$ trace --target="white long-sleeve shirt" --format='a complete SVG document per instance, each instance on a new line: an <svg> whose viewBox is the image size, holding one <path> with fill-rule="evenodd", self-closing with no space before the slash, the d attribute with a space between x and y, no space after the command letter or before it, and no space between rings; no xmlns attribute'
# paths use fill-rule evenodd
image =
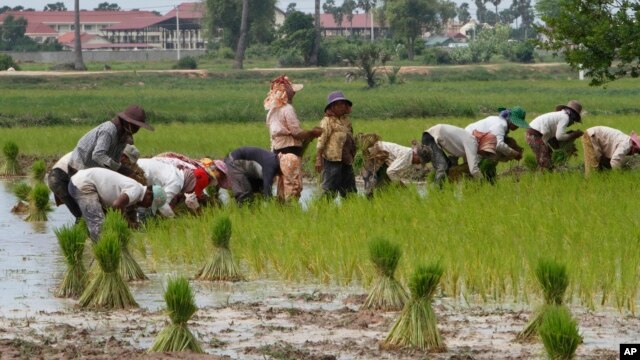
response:
<svg viewBox="0 0 640 360"><path fill-rule="evenodd" d="M482 176L479 166L480 157L478 154L478 143L475 137L462 128L446 124L439 124L425 130L433 136L436 142L440 147L451 155L464 158L468 165L470 173L474 178L478 178Z"/></svg>
<svg viewBox="0 0 640 360"><path fill-rule="evenodd" d="M115 200L123 193L127 194L129 201L129 205L135 204L143 200L147 187L130 178L108 169L104 168L90 168L88 169L80 170L69 180L82 192L96 192L101 203L104 208L111 208Z"/></svg>
<svg viewBox="0 0 640 360"><path fill-rule="evenodd" d="M586 129L586 134L590 136L592 145L597 158L600 159L604 156L609 159L611 167L615 169L620 169L624 163L624 157L630 153L632 147L630 136L614 128L603 126L597 126Z"/></svg>
<svg viewBox="0 0 640 360"><path fill-rule="evenodd" d="M138 166L143 170L148 181L152 185L160 185L165 191L167 200L163 206L158 209L163 216L172 217L175 215L169 204L174 197L178 194L181 193L184 185L184 173L174 166L154 158L155 159L139 159L137 162Z"/></svg>
<svg viewBox="0 0 640 360"><path fill-rule="evenodd" d="M506 156L515 156L516 151L510 148L504 141L505 136L509 133L507 120L500 116L490 116L468 125L465 129L470 135L475 130L482 132L489 132L496 136L497 143L496 148L496 152L500 153Z"/></svg>
<svg viewBox="0 0 640 360"><path fill-rule="evenodd" d="M387 152L389 156L385 163L388 166L386 172L390 179L396 181L400 181L400 175L407 169L411 167L412 163L413 152L412 148L389 142L379 141L373 145L379 150Z"/></svg>
<svg viewBox="0 0 640 360"><path fill-rule="evenodd" d="M567 135L566 131L570 121L568 113L564 110L543 114L537 117L529 124L532 129L536 130L542 134L542 139L546 145L550 139L555 137L559 141L564 141L569 140L569 135Z"/></svg>

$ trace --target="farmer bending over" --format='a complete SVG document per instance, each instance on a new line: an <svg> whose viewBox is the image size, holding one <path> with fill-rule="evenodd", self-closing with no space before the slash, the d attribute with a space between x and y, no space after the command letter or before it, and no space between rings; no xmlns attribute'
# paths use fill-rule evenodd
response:
<svg viewBox="0 0 640 360"><path fill-rule="evenodd" d="M273 196L272 189L274 178L280 174L280 163L277 155L272 152L256 147L242 147L232 151L225 159L227 167L228 175L234 197L239 204L244 204L252 200L255 194L261 194L268 199Z"/></svg>
<svg viewBox="0 0 640 360"><path fill-rule="evenodd" d="M562 149L568 150L571 153L575 152L575 147L573 143L576 139L583 135L583 131L579 130L566 132L566 128L577 122L581 122L582 105L577 100L572 100L566 105L558 105L555 112L546 113L539 116L530 123L530 127L526 133L526 141L534 152L537 162L539 168L548 170L552 169L551 154L554 150Z"/></svg>
<svg viewBox="0 0 640 360"><path fill-rule="evenodd" d="M129 207L151 207L154 212L166 202L166 196L163 189L159 186L145 186L130 178L110 170L102 168L92 168L79 171L71 177L69 185L69 193L77 202L87 225L91 239L95 242L98 240L104 220L105 209L112 208L125 213Z"/></svg>
<svg viewBox="0 0 640 360"><path fill-rule="evenodd" d="M510 109L501 108L498 116L490 116L469 125L464 129L469 133L472 134L474 130L482 132L489 132L496 136L497 143L495 161L500 161L521 160L524 149L517 144L513 138L507 137L510 131L516 130L519 128L528 129L529 126L525 120L526 112L520 107L514 107Z"/></svg>
<svg viewBox="0 0 640 360"><path fill-rule="evenodd" d="M634 131L629 136L618 130L610 127L602 126L595 126L587 129L582 137L582 141L584 153L585 176L589 176L594 170L602 170L608 168L617 169L621 169L625 163L625 156L632 155L640 153L640 141Z"/></svg>

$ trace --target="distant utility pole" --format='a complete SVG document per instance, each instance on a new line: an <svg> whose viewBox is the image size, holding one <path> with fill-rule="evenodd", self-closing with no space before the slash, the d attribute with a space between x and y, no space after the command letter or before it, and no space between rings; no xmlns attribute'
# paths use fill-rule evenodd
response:
<svg viewBox="0 0 640 360"><path fill-rule="evenodd" d="M370 9L371 27L371 42L374 42L374 8L372 8Z"/></svg>
<svg viewBox="0 0 640 360"><path fill-rule="evenodd" d="M176 6L176 34L177 54L177 60L180 60L181 56L180 53L180 36L179 17L179 6L180 5Z"/></svg>

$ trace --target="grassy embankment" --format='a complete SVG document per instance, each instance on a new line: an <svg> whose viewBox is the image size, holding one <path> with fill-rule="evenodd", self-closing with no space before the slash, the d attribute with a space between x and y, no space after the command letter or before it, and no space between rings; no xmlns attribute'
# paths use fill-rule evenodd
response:
<svg viewBox="0 0 640 360"><path fill-rule="evenodd" d="M635 311L638 298L640 240L635 198L639 174L635 172L602 174L585 181L579 172L563 174L524 174L519 181L503 177L496 186L471 183L451 185L441 192L415 187L387 192L370 201L359 197L342 202L342 206L313 200L308 210L271 204L241 209L232 206L225 208L234 224L233 252L253 277L276 277L295 280L348 283L354 281L368 284L374 276L367 253L369 238L382 235L401 245L403 252L397 275L403 282L417 263L440 259L445 267L444 293L470 301L530 301L536 285L532 268L540 256L554 257L567 264L571 278L570 293L573 300L592 306L601 303ZM71 149L79 137L94 124L104 120L131 102L140 102L150 111L151 121L158 125L155 133L141 131L135 139L143 154L148 155L167 150L179 151L194 156L219 156L236 147L249 144L263 146L268 144L261 105L270 77L244 73L212 76L204 79L140 74L135 81L120 75L67 79L0 79L2 123L68 124L72 118L85 125L2 128L2 138L18 142L23 153L41 156L60 155ZM580 99L588 113L583 128L596 125L610 125L625 131L640 129L637 80L615 82L606 89L588 87L586 83L567 79L568 73L544 73L539 80L523 80L525 73L516 69L510 78L499 70L494 75L482 68L448 69L449 82L444 75L407 77L407 83L368 90L360 83L345 84L340 77L329 77L320 72L300 75L307 87L295 99L297 111L308 127L319 121L327 92L340 88L355 102L353 118L355 131L377 131L390 141L405 143L430 125L442 122L463 125L492 113L497 106L519 104L529 111L528 120L572 98ZM195 269L211 251L208 231L210 222L220 213L217 209L197 218L185 217L150 225L136 240L147 245L155 262L173 264L185 263ZM513 135L524 145L523 134L520 130ZM478 80L457 80L464 75Z"/></svg>

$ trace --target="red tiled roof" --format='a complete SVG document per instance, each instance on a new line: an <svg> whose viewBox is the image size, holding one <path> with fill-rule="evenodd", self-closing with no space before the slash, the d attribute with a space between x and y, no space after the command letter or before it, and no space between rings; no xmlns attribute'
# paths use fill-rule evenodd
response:
<svg viewBox="0 0 640 360"><path fill-rule="evenodd" d="M39 23L27 23L26 35L27 34L52 35L56 35L59 33L50 26L45 24Z"/></svg>
<svg viewBox="0 0 640 360"><path fill-rule="evenodd" d="M144 17L142 18L136 18L125 21L111 26L104 30L138 30L143 29L161 22L171 17Z"/></svg>
<svg viewBox="0 0 640 360"><path fill-rule="evenodd" d="M154 48L154 46L149 44L141 43L101 43L99 44L82 44L82 49L119 49L150 48ZM71 48L74 48L74 42L65 45Z"/></svg>
<svg viewBox="0 0 640 360"><path fill-rule="evenodd" d="M68 32L62 35L57 38L58 42L62 44L73 43L75 39L75 32L71 31L73 32ZM81 44L89 41L97 37L96 35L89 34L85 32L84 32L80 34Z"/></svg>
<svg viewBox="0 0 640 360"><path fill-rule="evenodd" d="M354 14L352 21L349 21L345 15L340 26L337 25L332 15L325 13L320 15L320 22L323 28L333 28L337 29L340 28L345 29L353 27L354 28L371 28L371 16L368 14ZM379 28L379 25L376 19L374 17L374 28Z"/></svg>
<svg viewBox="0 0 640 360"><path fill-rule="evenodd" d="M179 18L192 19L201 19L204 15L204 9L202 3L196 2L190 3L182 3L178 6L179 14ZM175 8L164 15L167 17L176 17L176 10Z"/></svg>
<svg viewBox="0 0 640 360"><path fill-rule="evenodd" d="M155 13L148 11L80 11L80 21L83 23L119 23L134 18L151 17L160 18ZM0 15L0 22L2 22L7 15L12 15L16 18L23 17L30 23L41 23L45 24L58 23L66 23L70 24L74 23L74 11L8 11Z"/></svg>

